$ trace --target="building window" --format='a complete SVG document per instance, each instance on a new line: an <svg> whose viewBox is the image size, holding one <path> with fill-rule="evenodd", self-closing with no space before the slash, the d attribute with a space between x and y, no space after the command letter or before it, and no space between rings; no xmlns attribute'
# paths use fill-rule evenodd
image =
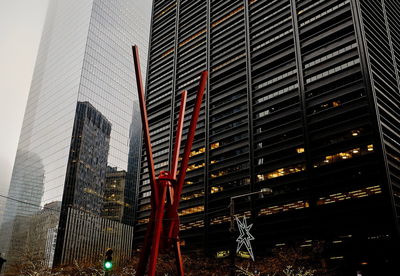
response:
<svg viewBox="0 0 400 276"><path fill-rule="evenodd" d="M271 179L276 178L287 175L304 171L305 169L305 164L300 164L291 166L281 168L265 174L258 174L257 177L257 182L263 181L267 179Z"/></svg>
<svg viewBox="0 0 400 276"><path fill-rule="evenodd" d="M179 216L182 216L191 214L195 213L202 212L204 211L204 207L203 205L199 205L199 206L189 208L181 210L178 212Z"/></svg>

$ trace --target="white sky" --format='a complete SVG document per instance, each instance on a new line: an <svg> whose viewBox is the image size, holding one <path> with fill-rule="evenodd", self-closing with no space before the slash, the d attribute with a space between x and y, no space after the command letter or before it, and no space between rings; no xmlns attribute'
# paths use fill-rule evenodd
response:
<svg viewBox="0 0 400 276"><path fill-rule="evenodd" d="M10 180L23 118L37 53L39 45L47 8L49 0L0 0L0 194L7 195Z"/></svg>

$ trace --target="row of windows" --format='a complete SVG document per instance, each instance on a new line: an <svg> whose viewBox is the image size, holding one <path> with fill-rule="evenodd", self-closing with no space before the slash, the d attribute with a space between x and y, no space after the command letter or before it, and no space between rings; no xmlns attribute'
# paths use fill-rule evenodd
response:
<svg viewBox="0 0 400 276"><path fill-rule="evenodd" d="M209 126L211 143L218 141L218 149L210 153L209 173L210 194L215 194L215 199L225 193L231 188L250 184L250 179L244 170L248 171L249 148L238 143L248 144L248 115L246 111L247 85L249 81L253 90L254 116L254 131L257 136L255 145L257 170L255 180L259 182L305 171L305 148L302 130L301 107L294 43L289 1L250 1L251 65L252 79L248 81L246 71L245 24L242 20L244 8L241 3L222 4L216 0L211 8L212 24L211 34L207 34L207 29L194 29L190 35L178 39L177 67L179 78L177 90L190 86L198 80L195 70L205 67L205 61L198 58L204 54L207 36L211 37L210 44L211 48L210 103ZM301 36L301 43L307 98L305 99L307 116L305 121L315 133L317 129L314 118L326 123L321 111L331 111L332 117L340 112L356 99L364 97L360 87L350 92L344 91L349 83L342 82L343 87L330 87L327 81L336 78L339 84L342 74L352 74L352 69L358 70L357 45L348 21L344 22L347 17L348 0L339 2L329 1L314 1L298 11ZM322 159L314 162L317 167L362 155L374 150L365 146L346 145L342 151L336 149L332 146L329 150L317 148ZM198 185L204 188L204 174L206 147L197 147L190 153L195 159L194 163L189 165L187 185ZM337 25L325 26L318 34L316 24L325 22L340 11L344 13ZM306 201L281 206L275 210L299 209L308 207ZM318 137L318 142L331 140L343 128L332 128L320 134L326 135L331 131L330 137ZM204 196L204 192L189 192L185 200ZM278 161L268 157L290 151L290 156L280 156ZM174 48L165 47L164 58L172 55ZM188 230L191 223L199 227L203 221L189 222L183 226ZM281 151L273 150L273 142L278 144ZM282 131L287 128L294 132L289 135ZM196 15L192 22L196 22L202 15ZM285 158L293 158L290 166ZM266 213L275 211L269 208ZM350 140L354 136L345 137ZM338 144L344 139L333 143ZM355 139L353 144L359 144ZM167 149L161 151L166 153Z"/></svg>

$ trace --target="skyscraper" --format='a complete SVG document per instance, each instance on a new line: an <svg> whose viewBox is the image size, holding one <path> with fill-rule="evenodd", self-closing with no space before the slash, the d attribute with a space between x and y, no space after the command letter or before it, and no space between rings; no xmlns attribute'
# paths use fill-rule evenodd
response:
<svg viewBox="0 0 400 276"><path fill-rule="evenodd" d="M327 253L331 261L347 259L334 248L345 245L357 251L349 258L375 255L377 263L390 259L390 251L383 250L398 235L400 158L400 93L399 76L400 34L398 30L400 8L396 1L328 0L315 1L297 0L178 1L166 0L154 0L152 17L147 82L147 99L150 130L157 170L165 170L171 155L180 91L186 89L189 93L189 110L192 104L199 74L202 70L209 70L208 86L200 117L179 212L181 217L181 235L189 249L198 248L204 244L209 253L229 249L229 199L233 196L256 191L266 187L274 189L271 196L238 199L236 213L251 216L256 240L256 253L264 254L274 247L289 241L304 242L303 246L310 246L310 240L321 239L334 249ZM149 213L150 188L143 148L141 162L140 185L137 191L136 236L138 242L144 232ZM376 247L371 246L371 241L378 241Z"/></svg>
<svg viewBox="0 0 400 276"><path fill-rule="evenodd" d="M50 2L27 105L11 182L9 195L11 204L24 206L27 212L23 212L16 207L7 207L5 218L12 221L14 217L22 215L31 215L40 210L40 205L62 200L61 219L57 234L51 232L49 237L57 237L57 245L55 249L55 264L77 258L86 257L84 249L91 250L91 258L96 258L103 253L103 248L85 246L84 242L101 236L101 232L108 228L130 229L133 221L125 220L123 224L113 223L100 217L102 208L106 170L107 166L127 171L131 168L127 183L131 191L135 183L135 167L129 163L135 162L136 157L132 156L136 138L131 135L131 128L140 128L139 125L132 126L133 119L138 115L136 105L136 92L133 83L134 70L131 60L131 44L138 44L143 50L147 47L150 7L148 1L137 1L123 0L119 1L89 0L82 1L56 0ZM63 249L71 242L72 232L67 238L64 234L77 227L84 217L92 221L98 222L97 232L81 241L82 247ZM131 203L124 211L133 215L133 207ZM129 240L125 239L126 247L130 247ZM67 252L69 256L64 256L59 252ZM2 235L1 239L7 239L7 234ZM8 250L1 242L2 250ZM47 241L51 246L55 241ZM143 61L147 52L143 52ZM121 242L114 239L114 243Z"/></svg>

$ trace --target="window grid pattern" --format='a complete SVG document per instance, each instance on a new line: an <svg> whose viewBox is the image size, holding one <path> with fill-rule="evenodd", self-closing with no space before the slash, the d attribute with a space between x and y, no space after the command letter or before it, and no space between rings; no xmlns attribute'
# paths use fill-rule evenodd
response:
<svg viewBox="0 0 400 276"><path fill-rule="evenodd" d="M209 68L208 93L207 101L203 103L187 177L181 209L181 238L190 240L192 244L205 244L199 236L204 234L206 242L214 248L226 249L221 234L226 234L229 197L270 186L278 196L263 200L238 200L237 212L253 209L255 215L261 208L260 223L273 224L278 228L290 224L287 214L298 213L305 214L323 205L318 200L339 192L346 194L383 185L379 171L373 170L378 161L375 140L375 127L371 119L370 98L361 66L360 52L353 21L352 0L301 0L199 1L155 1L155 6L160 8L153 12L153 26L163 24L166 29L175 28L175 43L161 48L150 60L161 63L170 58L175 58L176 71L152 79L171 85L173 99L168 116L176 121L181 89L189 89L189 107L194 99L192 90L196 88L200 71ZM151 212L145 208L150 200L143 197L137 230L138 241L144 233L146 219ZM368 193L345 199L355 205L371 198L383 197L382 193ZM138 195L149 194L147 169L142 167L143 182ZM160 124L150 129L156 132L167 111L159 110L154 116L160 116ZM158 149L163 153L170 149L173 142L172 138ZM175 23L169 17L175 8L178 12ZM169 102L171 92L165 91L162 101ZM266 230L270 236L280 236L275 232ZM162 43L153 35L151 41ZM174 133L169 128L164 137ZM285 196L291 198L290 202L281 199ZM339 198L331 202L341 205Z"/></svg>

